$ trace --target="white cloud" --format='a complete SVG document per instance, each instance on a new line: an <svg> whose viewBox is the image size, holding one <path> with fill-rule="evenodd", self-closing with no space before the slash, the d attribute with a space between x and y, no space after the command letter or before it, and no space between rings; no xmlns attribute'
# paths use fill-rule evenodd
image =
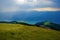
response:
<svg viewBox="0 0 60 40"><path fill-rule="evenodd" d="M36 10L37 11L38 10L38 11L53 11L53 10L58 10L59 9L47 8L47 6L52 6L54 3L53 1L50 0L31 0L31 1L28 1L28 0L23 0L19 2L19 0L18 1L17 0L13 0L13 3L12 0L11 0L11 2L8 2L6 1L7 3L5 4L5 3L2 3L0 6L2 7L0 7L0 12L15 12L15 11L21 11L21 10L30 10L31 9L31 10ZM22 4L16 4L16 1L17 1L17 3L18 3L18 2L20 3L21 2ZM28 9L24 8L27 7ZM2 6L2 5L4 5ZM37 6L39 6L37 7ZM22 2L23 2L23 3ZM11 4L10 4L11 3ZM25 7L24 6L25 6ZM39 7L39 8L38 7ZM43 7L43 8L42 8ZM60 10L60 9L59 10Z"/></svg>
<svg viewBox="0 0 60 40"><path fill-rule="evenodd" d="M35 8L25 9L21 9L17 7L18 8L7 8L5 9L3 8L4 9L0 12L12 12L23 11L60 11L60 8L48 8L50 7L44 8Z"/></svg>
<svg viewBox="0 0 60 40"><path fill-rule="evenodd" d="M54 4L54 2L50 0L33 0L30 2L26 1L25 3L31 5L32 7L35 6L33 7L38 6L49 6L50 4L50 6Z"/></svg>
<svg viewBox="0 0 60 40"><path fill-rule="evenodd" d="M38 11L60 11L60 8L51 8L47 7L49 8L37 8L29 9L31 12L31 10Z"/></svg>
<svg viewBox="0 0 60 40"><path fill-rule="evenodd" d="M15 3L18 5L25 5L25 3L27 7L28 5L32 7L39 6L48 6L51 5L49 6L53 5L54 2L50 0L30 0L32 1L27 0L23 0L21 1L15 0Z"/></svg>
<svg viewBox="0 0 60 40"><path fill-rule="evenodd" d="M21 5L25 3L25 0L15 0L13 1L17 4L20 4Z"/></svg>

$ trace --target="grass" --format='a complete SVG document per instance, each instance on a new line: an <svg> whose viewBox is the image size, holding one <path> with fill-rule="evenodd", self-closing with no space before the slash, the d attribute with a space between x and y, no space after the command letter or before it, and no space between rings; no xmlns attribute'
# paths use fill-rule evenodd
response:
<svg viewBox="0 0 60 40"><path fill-rule="evenodd" d="M41 28L34 26L30 26L18 24L0 24L0 40L60 40L60 31L57 31L45 28Z"/></svg>

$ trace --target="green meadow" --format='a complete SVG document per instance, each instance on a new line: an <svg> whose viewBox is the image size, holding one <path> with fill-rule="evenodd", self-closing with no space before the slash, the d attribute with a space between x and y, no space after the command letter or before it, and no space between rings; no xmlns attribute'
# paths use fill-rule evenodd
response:
<svg viewBox="0 0 60 40"><path fill-rule="evenodd" d="M42 28L34 26L31 26L19 24L10 24L2 23L4 24L0 24L0 40L60 40L60 31L52 30L53 29Z"/></svg>

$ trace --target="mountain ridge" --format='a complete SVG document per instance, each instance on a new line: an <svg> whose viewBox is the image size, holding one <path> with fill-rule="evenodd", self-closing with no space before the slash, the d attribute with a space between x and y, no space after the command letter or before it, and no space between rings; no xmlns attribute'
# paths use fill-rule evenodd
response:
<svg viewBox="0 0 60 40"><path fill-rule="evenodd" d="M43 21L45 22L39 22L35 24L36 26L41 27L48 28L56 30L59 30L60 32L60 25L58 24L53 23L48 21Z"/></svg>
<svg viewBox="0 0 60 40"><path fill-rule="evenodd" d="M39 22L38 22L34 24L30 24L25 22L21 22L13 21L9 22L5 21L0 21L0 23L4 23L11 24L20 24L30 26L35 26L40 27L47 28L60 31L60 25L58 24L53 23L49 21Z"/></svg>

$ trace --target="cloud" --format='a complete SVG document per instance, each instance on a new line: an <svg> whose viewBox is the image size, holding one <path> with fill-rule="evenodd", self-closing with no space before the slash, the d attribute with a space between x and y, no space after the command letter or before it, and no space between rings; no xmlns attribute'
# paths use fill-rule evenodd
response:
<svg viewBox="0 0 60 40"><path fill-rule="evenodd" d="M60 11L60 8L51 8L47 7L49 8L37 8L29 9L29 11L33 10L34 11Z"/></svg>
<svg viewBox="0 0 60 40"><path fill-rule="evenodd" d="M36 0L28 1L26 0L24 4L28 4L25 6L30 5L32 7L44 7L47 6L45 7L49 6L48 7L53 5L55 3L53 1L47 0Z"/></svg>
<svg viewBox="0 0 60 40"><path fill-rule="evenodd" d="M40 10L41 11L41 10L44 11L44 10L47 10L47 11L50 10L50 11L53 11L53 10L58 10L59 8L56 8L56 7L60 7L58 6L58 1L57 2L55 2L51 0L25 0L23 4L19 4L16 2L16 0L4 0L4 1L2 0L2 1L0 0L0 12L16 12L16 11L21 11L21 10L30 10L31 8L32 10ZM49 6L50 8L48 8ZM22 1L23 2L23 1ZM17 3L17 4L16 3ZM56 9L55 8L56 8Z"/></svg>

